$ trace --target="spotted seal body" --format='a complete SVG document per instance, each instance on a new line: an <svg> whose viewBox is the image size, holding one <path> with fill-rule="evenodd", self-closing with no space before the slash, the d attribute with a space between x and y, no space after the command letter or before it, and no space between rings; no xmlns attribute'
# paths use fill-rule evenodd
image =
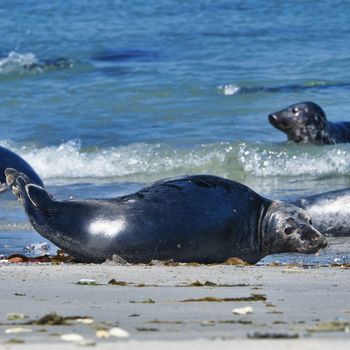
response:
<svg viewBox="0 0 350 350"><path fill-rule="evenodd" d="M255 263L266 255L279 252L290 252L313 253L326 246L326 239L310 224L308 214L303 210L292 205L266 199L242 184L218 177L206 175L188 176L159 181L144 187L136 193L112 199L102 199L58 201L41 187L31 183L26 176L12 169L6 169L7 182L22 204L33 227L43 236L74 257L79 261L100 263L115 254L127 261L136 263L170 259L183 262L220 263L231 257L238 257L251 263Z"/></svg>
<svg viewBox="0 0 350 350"><path fill-rule="evenodd" d="M301 198L291 202L291 203L304 209L310 214L314 227L318 229L322 234L336 236L350 236L350 188L337 190L319 194L303 198Z"/></svg>
<svg viewBox="0 0 350 350"><path fill-rule="evenodd" d="M6 191L8 187L7 188L5 173L5 169L10 167L15 168L24 173L35 183L43 187L43 183L39 176L29 164L17 154L5 148L0 146L0 193Z"/></svg>
<svg viewBox="0 0 350 350"><path fill-rule="evenodd" d="M332 144L341 143L346 143L350 142L350 122L331 122L327 120L326 115L322 108L314 102L303 102L301 103L294 104L282 110L273 113L269 115L269 121L273 126L287 134L288 140L298 143Z"/></svg>

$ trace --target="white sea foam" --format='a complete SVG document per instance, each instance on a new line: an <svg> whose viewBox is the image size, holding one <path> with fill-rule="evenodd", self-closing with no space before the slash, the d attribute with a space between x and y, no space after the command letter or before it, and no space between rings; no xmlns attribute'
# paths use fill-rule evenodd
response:
<svg viewBox="0 0 350 350"><path fill-rule="evenodd" d="M298 145L290 145L282 147L277 146L273 147L259 146L249 145L242 143L239 149L239 160L243 167L244 171L252 174L256 176L289 176L310 175L314 176L337 175L347 175L350 171L350 149L348 145L325 147L320 147L314 146L306 148Z"/></svg>
<svg viewBox="0 0 350 350"><path fill-rule="evenodd" d="M164 176L171 176L176 172L180 173L184 172L203 171L208 172L212 166L219 166L223 164L225 155L221 147L205 146L190 150L181 150L172 148L166 145L137 143L126 146L114 147L89 151L83 150L79 142L70 141L61 145L39 148L21 148L13 147L13 142L0 142L3 146L11 149L20 155L31 164L34 169L45 179L81 179L85 178L95 179L122 178L130 180L147 181Z"/></svg>
<svg viewBox="0 0 350 350"><path fill-rule="evenodd" d="M347 175L350 171L350 145L340 145L319 147L313 146L282 144L262 144L238 142L234 143L221 143L197 146L190 149L181 149L162 144L155 144L137 143L124 146L88 150L81 147L80 143L76 141L70 141L57 146L37 148L27 147L23 148L13 147L13 142L0 142L0 144L11 149L28 161L44 180L50 179L55 183L57 179L71 181L84 179L104 181L116 180L146 182L178 174L209 173L239 179L247 175L258 177L293 177L303 175L319 176L340 175Z"/></svg>
<svg viewBox="0 0 350 350"><path fill-rule="evenodd" d="M222 85L218 86L218 90L225 95L228 96L238 94L241 89L241 87L234 84L224 84L226 85Z"/></svg>
<svg viewBox="0 0 350 350"><path fill-rule="evenodd" d="M39 66L36 66L38 64L38 60L36 56L32 53L25 53L23 54L13 51L8 54L8 56L0 59L0 73L22 72L32 68L35 66L39 69L40 69Z"/></svg>

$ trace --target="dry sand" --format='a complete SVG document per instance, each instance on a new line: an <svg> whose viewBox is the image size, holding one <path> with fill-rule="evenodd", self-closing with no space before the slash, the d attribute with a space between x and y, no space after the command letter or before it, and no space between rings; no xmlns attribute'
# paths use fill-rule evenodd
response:
<svg viewBox="0 0 350 350"><path fill-rule="evenodd" d="M73 264L53 265L40 265L13 264L0 266L0 343L3 349L74 349L78 346L91 346L100 349L135 349L144 348L191 349L199 347L227 349L240 345L248 349L259 349L263 346L270 349L318 349L338 347L344 349L350 346L350 305L349 282L350 269L339 267L304 268L300 266L153 266L124 266ZM63 320L71 325L42 325L28 324L53 311L62 316L87 316L93 319L92 324L82 324L72 320ZM128 339L111 336L108 332L112 327L120 327L129 333ZM231 310L251 305L254 313L246 315L234 315ZM62 335L71 333L81 335L81 341L69 342L62 340ZM24 319L8 320L9 313L24 314ZM14 328L23 328L28 331L8 334L4 332ZM77 284L82 278L94 280L91 285ZM107 284L111 279L118 281L117 285ZM196 281L206 285L191 286ZM271 339L249 339L267 337Z"/></svg>

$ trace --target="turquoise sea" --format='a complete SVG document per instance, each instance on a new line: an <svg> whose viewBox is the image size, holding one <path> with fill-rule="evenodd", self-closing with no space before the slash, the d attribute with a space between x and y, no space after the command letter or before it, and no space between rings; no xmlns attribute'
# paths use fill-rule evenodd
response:
<svg viewBox="0 0 350 350"><path fill-rule="evenodd" d="M350 186L350 144L322 146L288 144L284 135L269 124L267 115L290 104L307 100L320 104L332 121L350 120L350 24L349 20L350 2L338 0L283 1L279 0L156 1L82 0L77 1L3 0L0 4L0 117L1 124L0 144L18 153L36 169L52 193L59 198L111 197L137 190L144 183L179 174L209 173L240 181L262 194L271 198L287 199ZM22 209L9 192L0 198L0 255L20 251L30 243L45 241L31 229Z"/></svg>

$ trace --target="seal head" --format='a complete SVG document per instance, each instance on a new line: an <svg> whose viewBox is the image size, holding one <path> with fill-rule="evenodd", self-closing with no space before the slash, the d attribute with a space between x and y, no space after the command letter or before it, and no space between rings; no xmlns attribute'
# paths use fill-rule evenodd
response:
<svg viewBox="0 0 350 350"><path fill-rule="evenodd" d="M262 255L277 253L292 252L308 254L316 253L320 249L327 247L327 240L318 230L313 227L310 216L305 210L288 203L277 201L273 201L264 216L262 223L261 234L262 234L261 245Z"/></svg>
<svg viewBox="0 0 350 350"><path fill-rule="evenodd" d="M270 122L273 126L287 134L288 140L298 143L305 143L309 142L314 143L335 143L329 137L328 122L325 113L320 106L312 102L303 102L301 103L297 103L279 111L273 113L268 116Z"/></svg>

